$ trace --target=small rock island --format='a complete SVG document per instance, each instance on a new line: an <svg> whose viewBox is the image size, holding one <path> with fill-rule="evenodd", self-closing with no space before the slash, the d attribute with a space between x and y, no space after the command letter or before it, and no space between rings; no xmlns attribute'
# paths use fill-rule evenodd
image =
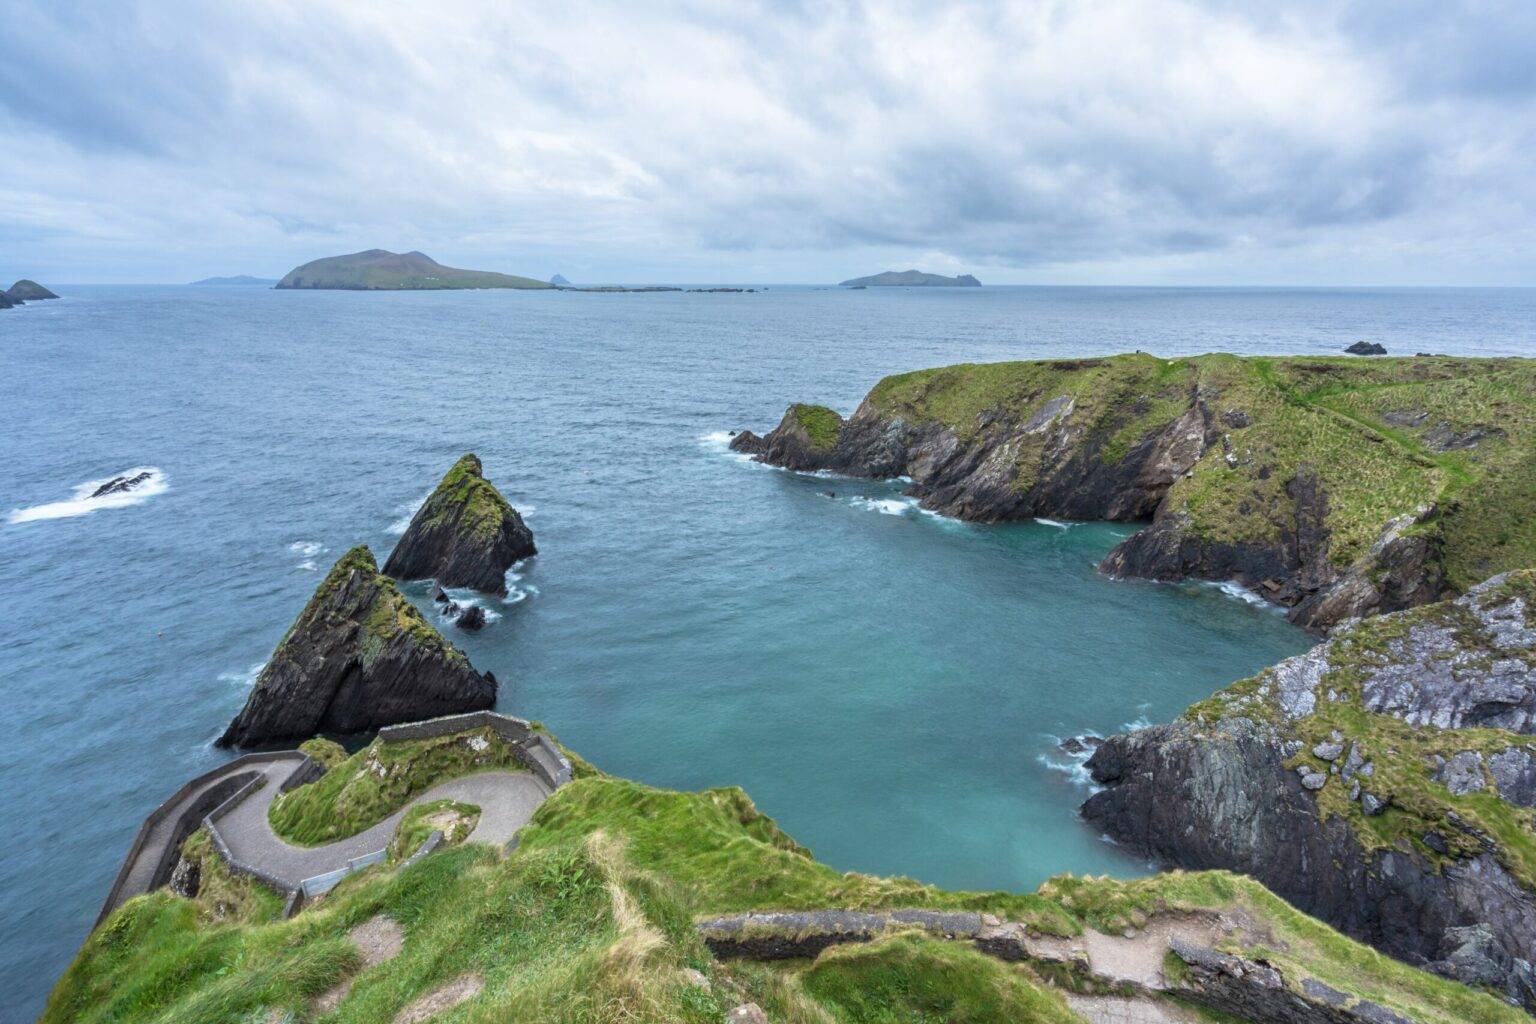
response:
<svg viewBox="0 0 1536 1024"><path fill-rule="evenodd" d="M395 253L380 248L356 253L319 259L302 265L291 271L276 284L277 289L382 290L523 289L551 289L550 283L525 277L494 272L462 269L445 266L419 251Z"/></svg>
<svg viewBox="0 0 1536 1024"><path fill-rule="evenodd" d="M467 453L453 466L415 515L384 566L385 575L404 580L432 577L440 587L467 587L499 596L507 595L505 573L514 563L537 553L532 534L515 508L484 478L480 458Z"/></svg>
<svg viewBox="0 0 1536 1024"><path fill-rule="evenodd" d="M445 640L403 596L390 578L379 573L372 553L365 545L351 549L335 564L261 672L246 703L218 741L218 745L245 747L304 740L321 733L354 734L397 723L493 707L498 686L494 676L476 671L465 655Z"/></svg>
<svg viewBox="0 0 1536 1024"><path fill-rule="evenodd" d="M970 274L949 277L911 269L906 271L888 271L870 276L851 279L840 282L840 287L981 287L981 282Z"/></svg>

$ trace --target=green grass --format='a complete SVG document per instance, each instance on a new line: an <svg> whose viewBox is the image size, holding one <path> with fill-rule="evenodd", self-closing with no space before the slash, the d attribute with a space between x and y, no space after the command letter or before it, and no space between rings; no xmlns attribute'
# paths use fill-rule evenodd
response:
<svg viewBox="0 0 1536 1024"><path fill-rule="evenodd" d="M876 409L911 423L938 422L968 443L1000 430L1012 431L1013 487L1026 492L1059 457L1050 429L1020 435L1016 430L1053 399L1071 399L1072 444L1109 465L1117 465L1138 445L1162 432L1200 397L1223 438L1169 491L1168 508L1193 535L1220 544L1275 545L1298 530L1291 481L1309 477L1325 495L1329 561L1341 569L1366 556L1388 522L1430 506L1432 514L1411 529L1431 535L1451 585L1461 590L1499 571L1536 565L1536 361L1511 359L1450 359L1248 358L1217 354L1167 361L1141 353L1096 359L958 365L891 376L879 382L866 399ZM1477 428L1488 434L1470 450L1436 451L1429 442L1435 429L1465 431ZM1417 425L1404 425L1402 415L1423 413Z"/></svg>
<svg viewBox="0 0 1536 1024"><path fill-rule="evenodd" d="M791 407L790 413L805 431L813 448L820 450L830 450L836 446L843 424L842 417L832 409L818 405L796 404Z"/></svg>
<svg viewBox="0 0 1536 1024"><path fill-rule="evenodd" d="M1493 838L1498 859L1526 889L1536 890L1536 811L1513 806L1488 789L1456 797L1433 778L1436 756L1447 758L1464 751L1480 751L1486 763L1490 755L1515 747L1536 753L1536 738L1492 728L1439 729L1414 726L1392 715L1371 713L1363 705L1363 683L1371 672L1401 659L1393 645L1416 628L1448 629L1457 642L1457 653L1469 668L1479 659L1514 658L1536 664L1536 651L1497 651L1474 613L1449 600L1392 615L1374 617L1336 632L1330 640L1328 669L1317 689L1337 695L1335 700L1320 699L1312 716L1289 722L1280 714L1274 693L1263 694L1269 671L1233 684L1185 712L1185 718L1205 723L1236 716L1267 721L1303 745L1287 767L1306 765L1327 775L1330 765L1310 753L1313 747L1339 733L1346 748L1357 743L1373 766L1372 776L1360 780L1366 791L1391 801L1387 812L1367 817L1358 802L1349 800L1349 783L1332 776L1316 796L1320 814L1345 820L1367 849L1411 847L1432 863L1484 853L1483 837ZM1536 570L1513 573L1501 587L1480 594L1478 600L1495 607L1514 597L1523 598L1528 609L1536 608ZM1441 833L1449 849L1443 854L1423 845L1423 835L1432 830Z"/></svg>
<svg viewBox="0 0 1536 1024"><path fill-rule="evenodd" d="M482 809L478 806L446 799L425 802L411 808L400 821L389 847L389 854L392 861L404 860L416 852L434 831L440 831L443 837L437 849L459 844L467 839L478 823Z"/></svg>
<svg viewBox="0 0 1536 1024"><path fill-rule="evenodd" d="M839 873L816 862L736 790L675 793L590 774L550 797L510 856L473 843L436 853L408 869L377 866L350 878L292 920L216 918L203 905L158 891L129 901L92 934L50 998L43 1022L192 1024L259 1019L273 1011L305 1014L315 996L350 975L354 987L326 1024L389 1021L412 1001L469 972L484 977L483 994L452 1012L454 1023L516 1021L718 1023L733 1005L753 1000L778 1021L806 1024L971 1020L1070 1021L1060 998L1036 976L981 956L965 946L907 934L827 953L812 964L715 963L692 929L695 915L741 909L831 906L976 907L1066 933L1093 923L1111 925L1168 908L1243 907L1268 926L1284 948L1265 952L1295 984L1308 975L1407 1013L1423 1024L1502 1024L1526 1018L1492 998L1381 957L1294 911L1251 881L1219 873L1165 875L1145 880L1055 879L1036 894L952 893L904 880ZM400 922L406 937L400 956L362 972L346 931L379 913ZM690 981L687 970L703 971L708 989Z"/></svg>
<svg viewBox="0 0 1536 1024"><path fill-rule="evenodd" d="M964 945L906 934L867 944L830 948L799 978L804 991L838 1020L856 1024L993 1024L1002 1020L1025 1024L1068 1024L1080 1019L1068 1009L1060 994L1040 984L1021 968L993 960Z"/></svg>
<svg viewBox="0 0 1536 1024"><path fill-rule="evenodd" d="M339 764L318 779L278 796L269 807L269 820L276 834L296 845L320 845L353 835L381 821L435 784L477 771L522 769L516 750L489 728L484 728L453 735L390 743L377 740Z"/></svg>

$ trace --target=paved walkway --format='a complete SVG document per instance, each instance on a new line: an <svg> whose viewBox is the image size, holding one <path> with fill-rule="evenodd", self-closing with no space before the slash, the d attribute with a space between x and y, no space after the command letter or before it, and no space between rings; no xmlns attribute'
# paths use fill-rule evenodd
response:
<svg viewBox="0 0 1536 1024"><path fill-rule="evenodd" d="M203 778L156 822L129 864L122 887L109 897L101 917L132 897L150 891L155 870L173 837L180 819L214 787L239 774L261 773L268 781L218 821L219 830L235 859L263 870L294 889L302 880L344 867L350 859L386 848L404 814L416 804L444 798L480 806L481 816L468 841L504 846L531 817L552 790L531 771L490 771L457 778L429 788L380 823L352 837L317 847L294 846L277 836L268 822L268 807L279 794L280 785L303 761L305 756L295 751L257 764L236 762Z"/></svg>
<svg viewBox="0 0 1536 1024"><path fill-rule="evenodd" d="M457 778L428 789L383 821L353 836L314 848L291 845L272 832L267 810L278 794L276 780L252 794L217 822L219 830L235 859L262 869L294 889L302 880L344 867L350 859L377 851L388 845L402 817L416 804L446 798L480 806L482 815L468 841L504 845L528 821L550 792L538 778L528 771L490 771Z"/></svg>

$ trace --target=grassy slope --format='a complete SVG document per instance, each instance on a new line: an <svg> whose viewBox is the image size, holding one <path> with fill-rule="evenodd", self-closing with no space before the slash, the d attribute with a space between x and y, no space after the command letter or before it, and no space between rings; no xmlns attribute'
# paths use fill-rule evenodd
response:
<svg viewBox="0 0 1536 1024"><path fill-rule="evenodd" d="M699 942L690 924L694 915L753 907L882 906L984 907L1064 933L1091 923L1117 925L1163 907L1245 906L1270 924L1281 949L1265 951L1295 983L1310 975L1409 1013L1422 1022L1515 1022L1524 1016L1486 996L1381 957L1296 912L1250 881L1219 873L1172 874L1132 883L1058 878L1033 895L948 893L905 880L841 874L817 862L755 810L739 789L676 794L589 773L547 801L509 858L474 843L438 853L407 870L373 868L343 883L330 897L291 920L214 921L199 905L158 891L130 901L92 935L50 999L44 1021L187 1022L255 1020L272 1008L304 1011L311 999L354 969L357 957L344 938L347 929L378 913L389 914L406 929L404 953L359 975L351 995L327 1021L388 1021L407 1003L470 970L484 976L485 992L453 1014L453 1021L717 1021L737 1002L755 1000L778 1022L979 1020L1068 1021L1061 998L1023 967L1000 964L961 946L908 936L824 956L812 965L716 964ZM702 971L711 982L707 991L690 983L683 969Z"/></svg>
<svg viewBox="0 0 1536 1024"><path fill-rule="evenodd" d="M1314 714L1296 722L1284 722L1273 693L1266 692L1267 672L1232 685L1186 711L1187 719L1209 722L1233 715L1269 721L1303 742L1303 750L1288 763L1294 768L1306 764L1326 774L1330 766L1310 751L1338 731L1346 746L1358 742L1374 766L1372 776L1361 780L1368 791L1391 800L1388 810L1377 816L1365 816L1359 803L1348 800L1349 784L1332 776L1317 796L1321 814L1344 817L1370 848L1410 844L1432 862L1444 857L1423 844L1423 835L1434 829L1446 839L1451 856L1469 856L1482 852L1482 844L1452 820L1456 819L1495 838L1501 862L1529 889L1536 890L1536 812L1507 803L1489 790L1456 796L1433 779L1435 759L1471 749L1488 755L1516 747L1536 753L1536 738L1490 728L1443 730L1413 726L1393 716L1368 712L1361 701L1365 670L1391 662L1390 644L1416 626L1436 624L1450 628L1467 650L1492 650L1474 615L1448 601L1384 617L1373 617L1334 635L1329 659L1331 667L1319 686L1320 692L1334 691L1339 700L1320 700ZM1503 586L1480 597L1496 605L1514 594L1525 599L1528 619L1536 609L1536 571L1515 572ZM1536 661L1536 651L1500 652L1500 656Z"/></svg>
<svg viewBox="0 0 1536 1024"><path fill-rule="evenodd" d="M797 403L790 408L797 422L805 431L814 449L828 450L835 447L843 424L841 416L828 407L816 405Z"/></svg>
<svg viewBox="0 0 1536 1024"><path fill-rule="evenodd" d="M269 809L269 820L276 834L296 845L318 845L351 836L385 819L414 797L442 781L478 771L518 769L522 767L513 748L488 727L454 735L391 743L377 741L331 768L323 777L275 798Z"/></svg>
<svg viewBox="0 0 1536 1024"><path fill-rule="evenodd" d="M1440 517L1420 527L1439 533L1451 582L1462 589L1498 571L1536 564L1536 361L1504 359L1413 358L1366 360L1342 358L1248 358L1217 354L1169 361L1138 353L1104 359L961 365L888 377L877 384L867 400L876 408L917 422L940 421L968 439L983 431L983 414L1000 410L1021 421L1054 397L1069 396L1076 402L1072 418L1100 443L1100 457L1114 463L1141 438L1165 427L1187 408L1198 386L1217 415L1237 409L1254 421L1247 428L1228 428L1234 459L1218 444L1170 492L1171 508L1184 512L1193 531L1215 540L1268 542L1296 528L1285 486L1303 466L1317 476L1329 498L1330 559L1344 567L1366 552L1387 522L1427 504L1440 504ZM1478 427L1499 429L1470 450L1434 452L1425 438L1442 423L1457 431ZM1025 488L1035 479L1045 436L1020 446L1017 485ZM1420 424L1392 426L1383 417L1402 412L1426 412Z"/></svg>

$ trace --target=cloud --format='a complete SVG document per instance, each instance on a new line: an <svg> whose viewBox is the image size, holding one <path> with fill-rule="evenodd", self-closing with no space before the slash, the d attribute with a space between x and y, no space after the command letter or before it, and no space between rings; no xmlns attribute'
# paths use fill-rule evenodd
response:
<svg viewBox="0 0 1536 1024"><path fill-rule="evenodd" d="M992 280L1194 277L1215 280L1337 280L1341 271L1387 281L1529 279L1536 145L1536 13L1519 4L1259 4L1156 0L1097 4L573 3L559 8L451 0L361 5L331 0L229 6L132 0L119 4L0 1L8 31L0 71L0 249L35 272L112 279L172 279L241 269L277 273L314 256L363 247L421 248L446 261L540 274L575 267L612 278L730 279L748 266L771 280L821 280L879 268L868 260L988 268Z"/></svg>

